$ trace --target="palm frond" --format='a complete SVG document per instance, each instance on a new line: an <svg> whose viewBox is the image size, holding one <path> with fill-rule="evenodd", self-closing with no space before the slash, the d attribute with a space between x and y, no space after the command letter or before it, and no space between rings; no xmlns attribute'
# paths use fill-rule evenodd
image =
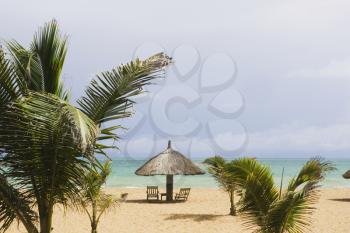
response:
<svg viewBox="0 0 350 233"><path fill-rule="evenodd" d="M237 183L242 189L241 198L239 202L239 211L242 215L246 226L256 232L267 233L282 233L286 232L295 233L301 233L307 231L310 224L310 216L319 197L318 191L319 183L324 177L327 172L333 170L334 166L330 163L318 158L309 160L301 169L297 177L293 178L286 192L280 196L273 180L271 169L255 160L247 158L244 158L231 161L231 167L227 171L233 177L235 177Z"/></svg>
<svg viewBox="0 0 350 233"><path fill-rule="evenodd" d="M119 125L115 125L117 126L106 127L108 128L103 128L100 132L100 134L97 139L98 143L95 144L95 153L103 154L104 155L108 157L104 150L107 149L118 149L118 147L114 145L114 142L119 140L121 138L113 131L120 129L125 129L125 128ZM102 141L106 141L110 143L108 144L102 144Z"/></svg>
<svg viewBox="0 0 350 233"><path fill-rule="evenodd" d="M93 79L85 94L87 95L77 101L83 112L98 124L100 124L112 120L127 117L131 115L130 109L132 106L133 102L130 98L141 93L142 91L142 87L150 83L154 79L162 77L164 69L170 62L171 58L162 53L161 53L142 61L138 59L125 65L122 65L111 71L104 72Z"/></svg>
<svg viewBox="0 0 350 233"><path fill-rule="evenodd" d="M10 226L15 219L20 219L23 224L26 228L29 233L39 233L35 225L38 221L38 217L36 213L32 209L30 200L27 198L8 182L5 176L4 176L1 171L0 176L0 232L5 232Z"/></svg>
<svg viewBox="0 0 350 233"><path fill-rule="evenodd" d="M69 89L65 89L64 86L64 82L61 80L60 79L59 86L57 92L57 96L59 97L63 100L69 102L71 98L71 90Z"/></svg>
<svg viewBox="0 0 350 233"><path fill-rule="evenodd" d="M283 197L273 204L269 213L266 226L263 228L265 232L282 232L299 233L303 233L308 231L311 223L311 215L315 209L315 204L319 198L319 194L316 189L315 182L309 181L305 187L298 192L288 191L283 195Z"/></svg>
<svg viewBox="0 0 350 233"><path fill-rule="evenodd" d="M312 158L305 163L300 171L297 176L290 180L289 184L288 185L288 189L289 191L293 191L297 189L300 186L310 181L315 181L319 182L323 180L326 173L335 170L335 168L333 164L332 163L321 158Z"/></svg>
<svg viewBox="0 0 350 233"><path fill-rule="evenodd" d="M108 211L114 210L119 204L119 199L110 194L108 194L101 192L103 193L100 193L97 203L98 204L97 209L99 213L97 217L97 221L98 223L102 215L106 213Z"/></svg>
<svg viewBox="0 0 350 233"><path fill-rule="evenodd" d="M239 203L239 212L245 217L244 222L248 228L255 228L257 225L261 227L265 226L267 213L269 212L271 206L278 197L278 191L274 184L272 173L269 168L261 164L254 159L246 158L240 158L232 161L228 170L231 176L236 180L236 184L240 186L243 191Z"/></svg>
<svg viewBox="0 0 350 233"><path fill-rule="evenodd" d="M66 204L69 199L73 198L77 195L81 180L89 164L87 160L93 160L94 143L96 139L98 131L94 123L85 115L74 107L63 101L50 95L35 93L30 93L29 95L14 103L10 106L3 108L0 118L0 146L4 151L0 161L6 168L6 176L13 180L18 187L25 188L31 197L35 197L40 209L41 202L43 198L52 203L59 203Z"/></svg>
<svg viewBox="0 0 350 233"><path fill-rule="evenodd" d="M25 94L26 94L27 90L25 83L23 83L21 79L20 80L16 74L15 69L10 62L11 61L6 60L6 59L2 50L0 48L0 53L2 54L0 57L0 107L2 107L10 103L10 102L18 99Z"/></svg>
<svg viewBox="0 0 350 233"><path fill-rule="evenodd" d="M64 89L61 79L61 74L67 50L67 37L60 35L57 22L53 20L40 29L34 36L34 38L30 46L30 49L26 49L15 40L7 42L7 47L12 59L12 61L16 68L17 75L25 81L30 90L49 93L53 94L67 101L70 93Z"/></svg>
<svg viewBox="0 0 350 233"><path fill-rule="evenodd" d="M6 43L11 58L11 62L12 62L15 68L17 76L25 83L30 90L35 91L43 92L45 89L45 82L41 65L41 61L37 54L31 51L26 49L16 41L13 40Z"/></svg>
<svg viewBox="0 0 350 233"><path fill-rule="evenodd" d="M229 192L234 191L236 190L235 179L226 172L228 168L229 164L223 157L219 156L215 156L213 157L207 158L203 163L208 166L207 170L214 178L217 182L219 186L221 186L224 190Z"/></svg>
<svg viewBox="0 0 350 233"><path fill-rule="evenodd" d="M215 156L213 157L207 158L203 163L213 168L221 168L225 166L226 162L224 158L220 156Z"/></svg>
<svg viewBox="0 0 350 233"><path fill-rule="evenodd" d="M203 163L207 165L208 167L208 171L214 178L220 187L227 192L230 199L230 215L236 216L236 210L234 197L236 191L240 191L236 181L235 177L231 175L229 170L231 169L231 163L226 161L223 157L219 156L215 156L213 157L207 158Z"/></svg>
<svg viewBox="0 0 350 233"><path fill-rule="evenodd" d="M103 128L100 133L101 133L101 136L98 137L98 141L109 140L118 140L120 139L114 131L117 130L121 129L125 129L125 128L119 125L115 125L117 126L106 127L108 128Z"/></svg>
<svg viewBox="0 0 350 233"><path fill-rule="evenodd" d="M217 179L222 176L226 162L224 158L220 156L215 156L213 157L207 158L203 163L208 166L208 172L212 175Z"/></svg>
<svg viewBox="0 0 350 233"><path fill-rule="evenodd" d="M62 98L62 96L58 95L64 93L58 91L63 88L60 86L61 74L67 51L67 37L65 36L62 37L60 34L58 25L56 21L52 20L39 30L35 35L30 49L33 53L37 55L40 60L41 67L44 81L44 88L45 92L51 93Z"/></svg>
<svg viewBox="0 0 350 233"><path fill-rule="evenodd" d="M102 185L106 182L107 177L111 172L111 161L107 161L102 164L97 161L97 166L93 163L93 169L87 172L83 178L85 182L82 182L82 192L80 192L80 208L79 209L84 211L89 217L92 226L97 227L99 221L101 217L106 211L114 209L119 204L119 199L110 194L106 194L102 189Z"/></svg>

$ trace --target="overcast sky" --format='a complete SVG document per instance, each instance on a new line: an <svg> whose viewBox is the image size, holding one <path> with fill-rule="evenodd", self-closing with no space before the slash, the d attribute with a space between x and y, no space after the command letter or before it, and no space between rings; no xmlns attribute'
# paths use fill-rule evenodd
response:
<svg viewBox="0 0 350 233"><path fill-rule="evenodd" d="M167 72L167 79L148 89L149 93L138 100L134 118L118 122L130 128L129 133L123 133L123 140L119 142L120 152L111 152L112 158L127 156L133 158L147 157L164 148L167 140L172 138L175 147L193 157L203 157L215 154L230 156L247 155L261 157L308 157L318 155L329 157L347 157L350 153L350 2L345 0L243 1L162 1L158 0L138 1L65 1L34 1L0 0L0 36L2 40L15 39L27 46L37 28L53 18L58 20L62 32L69 35L69 49L63 74L66 83L73 91L73 101L83 94L84 89L95 74L129 61L136 56L143 58L162 50L174 57L175 63Z"/></svg>

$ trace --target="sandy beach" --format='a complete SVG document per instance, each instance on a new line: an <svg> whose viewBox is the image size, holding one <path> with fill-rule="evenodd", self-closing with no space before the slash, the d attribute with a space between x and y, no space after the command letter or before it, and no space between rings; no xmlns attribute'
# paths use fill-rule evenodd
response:
<svg viewBox="0 0 350 233"><path fill-rule="evenodd" d="M99 226L99 233L129 233L160 232L174 233L197 232L210 233L219 232L223 233L227 232L252 232L242 227L242 220L238 217L233 217L228 215L229 201L225 193L217 189L202 189L198 188L192 190L188 201L184 203L149 203L145 202L145 189L109 189L108 192L118 195L125 192L129 194L126 202L121 204L118 208L113 211L107 213L102 219ZM350 189L323 189L321 198L313 217L312 232L323 233L333 233L349 232L350 226L350 221L348 221L350 214ZM76 233L85 233L90 231L89 221L85 214L72 211L69 210L65 212L62 208L58 208L54 215L53 232ZM26 232L15 225L7 232L11 233Z"/></svg>

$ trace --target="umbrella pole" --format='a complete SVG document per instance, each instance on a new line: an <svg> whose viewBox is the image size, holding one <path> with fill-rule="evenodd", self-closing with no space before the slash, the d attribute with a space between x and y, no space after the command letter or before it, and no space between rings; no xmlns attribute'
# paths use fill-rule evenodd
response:
<svg viewBox="0 0 350 233"><path fill-rule="evenodd" d="M168 201L172 201L173 199L173 175L167 175L166 178L166 200Z"/></svg>

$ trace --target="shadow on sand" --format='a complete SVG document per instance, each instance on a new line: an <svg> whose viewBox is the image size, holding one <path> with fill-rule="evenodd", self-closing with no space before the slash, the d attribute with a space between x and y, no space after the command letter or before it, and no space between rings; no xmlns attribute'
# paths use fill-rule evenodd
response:
<svg viewBox="0 0 350 233"><path fill-rule="evenodd" d="M328 199L328 200L340 202L350 202L350 198L338 198L334 199Z"/></svg>
<svg viewBox="0 0 350 233"><path fill-rule="evenodd" d="M167 220L184 220L189 219L197 222L208 221L213 221L218 218L225 216L227 215L223 215L205 214L173 214L168 217L164 219Z"/></svg>
<svg viewBox="0 0 350 233"><path fill-rule="evenodd" d="M127 203L131 203L146 204L169 204L184 203L184 201L179 201L173 200L173 201L157 200L153 200L139 199L135 199L133 200L128 200L124 201Z"/></svg>

